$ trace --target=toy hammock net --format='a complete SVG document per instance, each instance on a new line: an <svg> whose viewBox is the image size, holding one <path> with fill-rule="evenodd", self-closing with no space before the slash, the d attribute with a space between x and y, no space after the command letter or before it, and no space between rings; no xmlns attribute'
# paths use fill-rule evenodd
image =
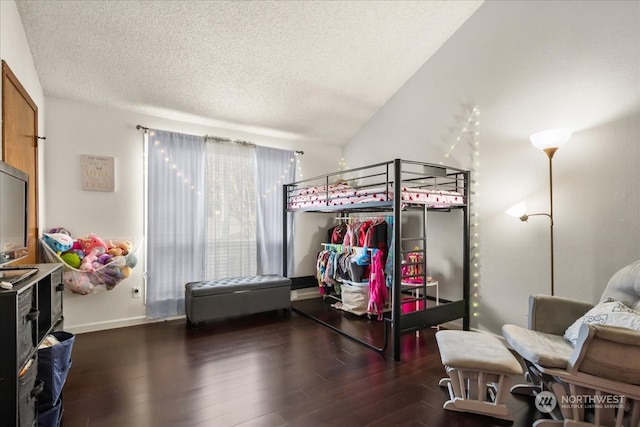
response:
<svg viewBox="0 0 640 427"><path fill-rule="evenodd" d="M111 253L93 254L90 260L79 251L56 252L44 239L40 239L43 254L46 262L63 263L63 281L65 288L77 294L86 295L106 290L111 290L128 277L137 263L136 251L138 246L131 243L132 239L113 239L109 241L125 250L121 254L117 249Z"/></svg>

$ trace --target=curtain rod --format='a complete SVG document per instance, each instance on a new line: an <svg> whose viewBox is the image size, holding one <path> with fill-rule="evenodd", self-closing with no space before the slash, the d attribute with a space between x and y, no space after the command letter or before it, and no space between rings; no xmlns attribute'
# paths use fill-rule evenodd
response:
<svg viewBox="0 0 640 427"><path fill-rule="evenodd" d="M204 135L204 140L212 140L220 142L228 142L237 143L243 145L253 146L257 146L256 144L247 141L239 140L234 140L227 138L219 137ZM137 130L144 130L145 132L149 131L149 128L139 124L135 126ZM296 150L295 153L299 155L303 155L304 151L300 150Z"/></svg>

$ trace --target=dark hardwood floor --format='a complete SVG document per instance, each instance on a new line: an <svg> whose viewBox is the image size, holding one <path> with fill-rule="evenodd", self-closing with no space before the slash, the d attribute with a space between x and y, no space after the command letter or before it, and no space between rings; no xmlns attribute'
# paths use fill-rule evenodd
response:
<svg viewBox="0 0 640 427"><path fill-rule="evenodd" d="M446 390L438 386L438 381L445 375L432 329L403 337L403 362L394 362L390 354L378 354L294 312L289 314L271 312L240 318L208 323L197 329L188 329L182 320L76 335L72 364L63 393L64 407L62 427L107 426L111 427L216 426L444 426L448 427L527 426L542 415L536 411L532 399L510 396L508 404L515 416L515 422L511 423L483 416L446 411L441 407L448 397ZM375 344L381 340L380 322L335 311L333 321L360 333Z"/></svg>

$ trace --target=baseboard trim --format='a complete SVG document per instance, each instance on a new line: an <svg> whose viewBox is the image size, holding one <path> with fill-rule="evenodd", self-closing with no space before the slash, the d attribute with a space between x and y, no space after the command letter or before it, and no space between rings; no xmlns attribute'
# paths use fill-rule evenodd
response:
<svg viewBox="0 0 640 427"><path fill-rule="evenodd" d="M109 321L97 322L74 325L71 326L65 325L64 330L74 334L79 334L107 330L140 325L167 321L181 319L185 319L184 315L180 316L175 316L159 319L149 319L144 316L140 316Z"/></svg>
<svg viewBox="0 0 640 427"><path fill-rule="evenodd" d="M151 319L144 316L139 316L121 319L75 325L71 325L65 324L64 330L74 334L79 334L127 327L167 321L185 319L186 315L181 315L158 319ZM292 301L316 298L320 297L319 291L317 286L310 287L308 286L303 286L291 291L291 299Z"/></svg>
<svg viewBox="0 0 640 427"><path fill-rule="evenodd" d="M315 276L302 276L298 277L290 277L291 283L291 289L294 290L310 288L317 288L318 286L317 280Z"/></svg>
<svg viewBox="0 0 640 427"><path fill-rule="evenodd" d="M291 301L296 301L310 299L314 298L318 298L322 295L320 295L318 287L312 288L303 288L291 291Z"/></svg>

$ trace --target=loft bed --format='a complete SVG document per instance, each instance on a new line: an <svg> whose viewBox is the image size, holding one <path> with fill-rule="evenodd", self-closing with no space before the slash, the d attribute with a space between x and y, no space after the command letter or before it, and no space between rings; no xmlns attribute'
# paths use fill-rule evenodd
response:
<svg viewBox="0 0 640 427"><path fill-rule="evenodd" d="M446 166L396 159L391 161L340 171L283 185L283 241L288 241L287 231L288 213L323 212L338 214L343 218L359 213L385 212L392 215L394 240L388 255L393 257L392 280L388 281L391 293L391 312L384 316L384 342L382 347L377 347L345 332L308 313L294 310L375 351L384 352L388 347L387 323L391 324L391 337L394 360L399 361L401 354L400 335L462 318L464 331L469 329L470 270L469 219L469 171ZM427 211L447 211L462 210L462 284L462 299L454 301L440 299L440 305L427 308L427 261L426 257L427 239ZM407 253L416 252L416 248L404 249L402 243L416 241L422 244L418 251L424 254L421 277L403 276L401 261ZM422 212L422 231L420 236L407 237L403 236L403 213L413 211ZM416 288L415 284L410 288L421 292L412 301L424 300L423 308L412 312L402 313L401 304L406 302L406 281L423 283ZM287 245L283 245L283 274L287 276Z"/></svg>

